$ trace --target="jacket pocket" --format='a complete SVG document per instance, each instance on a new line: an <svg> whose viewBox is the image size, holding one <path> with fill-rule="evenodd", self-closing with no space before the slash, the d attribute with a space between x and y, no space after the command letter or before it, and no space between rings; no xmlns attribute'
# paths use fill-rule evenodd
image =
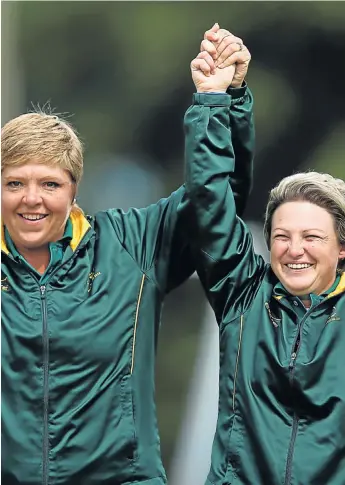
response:
<svg viewBox="0 0 345 485"><path fill-rule="evenodd" d="M130 375L127 375L122 378L121 383L121 403L122 415L121 424L125 430L126 434L128 437L128 444L125 448L124 453L127 459L132 460L136 460L137 448L137 439L135 426L134 407L133 402L132 379Z"/></svg>

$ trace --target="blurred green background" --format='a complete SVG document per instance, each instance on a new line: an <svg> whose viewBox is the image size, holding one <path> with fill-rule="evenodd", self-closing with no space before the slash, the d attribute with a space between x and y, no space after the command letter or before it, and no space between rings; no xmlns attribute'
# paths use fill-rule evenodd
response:
<svg viewBox="0 0 345 485"><path fill-rule="evenodd" d="M247 80L254 94L257 140L255 183L245 216L246 220L261 224L269 189L281 178L297 170L312 168L345 178L345 2L214 2L71 2L6 2L2 4L2 123L38 104L42 106L49 102L60 113L74 114L68 118L77 128L85 144L85 176L80 190L79 203L87 213L110 207L142 206L167 195L183 182L183 115L190 102L193 91L189 63L198 53L203 34L216 21L243 39L253 56ZM169 471L183 421L188 394L201 338L206 306L198 281L192 279L167 298L159 344L157 366L157 401L164 463Z"/></svg>

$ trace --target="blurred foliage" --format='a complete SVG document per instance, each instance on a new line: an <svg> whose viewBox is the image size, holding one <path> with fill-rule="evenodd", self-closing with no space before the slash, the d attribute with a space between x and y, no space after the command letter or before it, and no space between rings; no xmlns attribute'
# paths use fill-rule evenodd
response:
<svg viewBox="0 0 345 485"><path fill-rule="evenodd" d="M12 75L13 85L10 100L24 99L20 111L28 110L31 102L43 104L49 100L58 112L74 113L72 119L86 145L85 178L82 187L82 203L90 213L95 208L88 198L102 169L108 170L109 157L115 167L124 156L152 166L162 180L162 197L181 184L183 177L183 114L190 102L193 88L189 70L189 63L198 52L203 33L217 21L244 39L253 56L248 81L255 97L258 148L256 161L255 186L248 206L247 218L261 220L268 191L280 178L298 169L315 168L345 178L344 134L345 116L343 91L345 83L345 3L341 2L115 2L26 2L2 2L3 14L15 37L2 43L3 59L16 54ZM198 283L192 280L167 298L158 353L157 378L157 399L164 461L168 467L173 451L197 349L198 335L204 309L204 299ZM20 75L24 92L19 94L14 78ZM102 205L102 190L99 189L99 205ZM14 44L19 51L13 53Z"/></svg>

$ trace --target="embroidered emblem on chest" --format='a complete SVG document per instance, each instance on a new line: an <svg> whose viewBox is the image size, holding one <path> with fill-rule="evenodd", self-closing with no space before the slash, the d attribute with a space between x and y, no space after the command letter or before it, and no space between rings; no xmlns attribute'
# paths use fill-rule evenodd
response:
<svg viewBox="0 0 345 485"><path fill-rule="evenodd" d="M97 272L93 271L89 274L87 285L87 289L88 293L92 290L93 283L96 278L100 275L101 275L101 272Z"/></svg>
<svg viewBox="0 0 345 485"><path fill-rule="evenodd" d="M333 307L333 309L332 313L327 320L326 323L327 324L333 321L340 321L340 317L338 315L335 307Z"/></svg>
<svg viewBox="0 0 345 485"><path fill-rule="evenodd" d="M8 279L6 276L5 278L1 278L1 289L2 291L6 291L6 292L10 291L10 287L8 283Z"/></svg>

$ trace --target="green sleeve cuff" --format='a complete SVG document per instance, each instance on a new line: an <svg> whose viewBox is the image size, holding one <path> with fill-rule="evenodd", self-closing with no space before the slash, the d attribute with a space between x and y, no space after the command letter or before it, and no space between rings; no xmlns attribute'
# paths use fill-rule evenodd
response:
<svg viewBox="0 0 345 485"><path fill-rule="evenodd" d="M232 100L235 100L244 97L244 96L246 93L247 89L247 85L245 81L242 84L242 86L238 88L234 88L230 87L227 89L227 94L229 94L232 98Z"/></svg>
<svg viewBox="0 0 345 485"><path fill-rule="evenodd" d="M193 98L193 105L216 106L223 106L230 107L231 103L231 96L226 93L194 93Z"/></svg>

